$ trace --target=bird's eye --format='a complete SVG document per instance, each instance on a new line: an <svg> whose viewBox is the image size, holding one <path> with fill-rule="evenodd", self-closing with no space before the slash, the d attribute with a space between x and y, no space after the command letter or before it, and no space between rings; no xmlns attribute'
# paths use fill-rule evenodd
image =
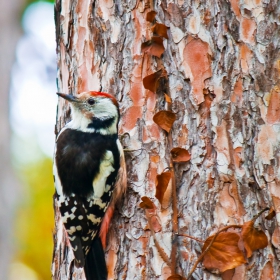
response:
<svg viewBox="0 0 280 280"><path fill-rule="evenodd" d="M93 98L89 98L87 101L88 104L90 105L94 105L95 104L95 100Z"/></svg>

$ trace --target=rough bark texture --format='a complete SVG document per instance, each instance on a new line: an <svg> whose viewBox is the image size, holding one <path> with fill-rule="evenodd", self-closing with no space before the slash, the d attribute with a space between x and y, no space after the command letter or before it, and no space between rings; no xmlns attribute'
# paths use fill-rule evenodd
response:
<svg viewBox="0 0 280 280"><path fill-rule="evenodd" d="M177 118L172 129L173 146L187 149L191 155L191 161L176 166L177 195L178 199L179 231L204 240L220 228L229 224L242 224L250 219L263 208L274 206L278 218L267 222L262 216L258 221L270 240L268 247L253 254L248 263L237 268L232 276L223 279L280 279L280 174L279 170L280 160L280 59L279 55L280 39L280 2L275 0L169 1L123 1L57 0L55 7L55 17L57 32L58 74L58 92L77 94L87 90L95 90L113 93L120 102L122 118L120 128L123 144L132 151L126 153L128 176L128 190L116 214L111 230L109 245L107 249L107 261L109 268L109 279L167 279L171 272L170 268L163 260L155 244L144 211L138 207L142 196L149 196L158 208L151 220L158 241L168 256L171 252L172 227L171 184L166 191L162 208L155 196L155 177L169 166L170 156L167 135L153 121L154 114L165 108L164 93L168 93L173 100L172 109ZM71 274L70 262L73 256L65 237L59 216L56 211L56 226L54 259L52 271L55 279L84 279L82 271L76 270ZM151 23L146 20L146 13L152 10L157 11L156 20L168 26L168 39L163 40L164 52L160 58L141 52L141 44L152 38ZM179 236L177 260L177 272L186 276L201 252L201 244ZM164 67L168 75L166 79L161 79L156 94L144 88L143 78ZM64 102L58 104L57 132L69 118L69 111ZM193 279L222 279L199 267L193 275Z"/></svg>

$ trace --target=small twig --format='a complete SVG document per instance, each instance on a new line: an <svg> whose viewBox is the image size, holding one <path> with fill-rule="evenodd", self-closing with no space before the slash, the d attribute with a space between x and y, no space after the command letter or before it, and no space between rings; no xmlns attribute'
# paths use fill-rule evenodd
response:
<svg viewBox="0 0 280 280"><path fill-rule="evenodd" d="M263 213L266 211L270 210L270 208L266 207L268 208L266 208L262 210L254 217L253 218L252 220L255 222L258 217Z"/></svg>
<svg viewBox="0 0 280 280"><path fill-rule="evenodd" d="M159 254L161 257L169 267L171 267L171 263L168 257L168 256L164 250L160 245L155 235L155 233L152 226L151 221L151 217L147 215L146 215L151 232L154 240L155 245L159 253Z"/></svg>
<svg viewBox="0 0 280 280"><path fill-rule="evenodd" d="M189 273L186 278L187 280L191 277L197 266L201 261L204 257L205 255L209 250L219 234L224 231L230 228L242 228L242 226L240 225L230 225L223 228L216 233L210 243L197 260Z"/></svg>
<svg viewBox="0 0 280 280"><path fill-rule="evenodd" d="M173 238L171 254L171 275L176 274L176 266L177 262L176 259L177 251L178 243L177 245L178 229L178 217L177 200L176 181L176 179L172 159L170 159L171 181L172 179L172 208L173 212L172 219L172 224ZM168 136L169 143L169 147L172 147L172 136L171 132Z"/></svg>
<svg viewBox="0 0 280 280"><path fill-rule="evenodd" d="M185 234L180 233L180 234L177 235L180 236L185 237L198 241L196 242L200 242L203 243L204 241L192 236Z"/></svg>

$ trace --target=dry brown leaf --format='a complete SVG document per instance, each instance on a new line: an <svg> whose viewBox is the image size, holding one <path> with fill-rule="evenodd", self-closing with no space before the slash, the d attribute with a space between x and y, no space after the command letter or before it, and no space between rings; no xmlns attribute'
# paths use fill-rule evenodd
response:
<svg viewBox="0 0 280 280"><path fill-rule="evenodd" d="M276 213L273 207L271 207L269 211L269 212L265 218L265 219L270 220L272 220L276 215Z"/></svg>
<svg viewBox="0 0 280 280"><path fill-rule="evenodd" d="M158 81L161 76L162 76L163 70L164 69L161 69L156 72L147 76L143 79L143 82L144 88L149 90L153 92L156 92L158 84Z"/></svg>
<svg viewBox="0 0 280 280"><path fill-rule="evenodd" d="M152 32L153 32L157 35L165 38L168 39L167 30L168 29L166 25L159 23L157 23L151 27Z"/></svg>
<svg viewBox="0 0 280 280"><path fill-rule="evenodd" d="M173 274L175 275L171 275L171 276L166 279L168 280L185 280L185 278L178 274Z"/></svg>
<svg viewBox="0 0 280 280"><path fill-rule="evenodd" d="M171 178L171 172L169 171L165 172L164 172L159 175L157 175L156 190L156 197L162 205L162 203L163 197L166 190L168 186L169 182Z"/></svg>
<svg viewBox="0 0 280 280"><path fill-rule="evenodd" d="M190 160L191 156L191 154L185 149L178 147L174 148L171 151L172 158L173 162L186 162Z"/></svg>
<svg viewBox="0 0 280 280"><path fill-rule="evenodd" d="M172 103L172 101L171 97L166 94L164 94L165 98L165 101L168 103Z"/></svg>
<svg viewBox="0 0 280 280"><path fill-rule="evenodd" d="M266 234L261 230L257 230L254 226L254 220L253 220L246 222L242 227L241 236L244 243L245 251L246 249L246 254L248 258L251 257L253 251L264 248L268 245L268 240Z"/></svg>
<svg viewBox="0 0 280 280"><path fill-rule="evenodd" d="M157 13L158 12L153 11L149 11L151 12L148 12L146 16L146 20L150 22L153 22Z"/></svg>
<svg viewBox="0 0 280 280"><path fill-rule="evenodd" d="M235 269L229 269L231 270L227 270L221 274L221 276L222 280L232 280L233 277L235 272Z"/></svg>
<svg viewBox="0 0 280 280"><path fill-rule="evenodd" d="M210 248L206 253L203 259L203 264L205 268L211 271L217 271L221 273L227 270L232 269L246 262L246 261L242 252L238 247L239 235L235 233L231 232L221 232L217 237ZM206 249L212 240L214 236L213 234L206 240L202 249L202 253Z"/></svg>
<svg viewBox="0 0 280 280"><path fill-rule="evenodd" d="M153 202L146 196L142 196L144 197L141 197L142 202L139 204L140 208L147 209L154 209L154 207L155 207Z"/></svg>
<svg viewBox="0 0 280 280"><path fill-rule="evenodd" d="M164 51L165 50L163 45L163 41L162 37L158 37L154 36L152 39L143 43L142 43L141 47L141 51L144 52L148 53L148 54L156 56L159 58L160 58Z"/></svg>
<svg viewBox="0 0 280 280"><path fill-rule="evenodd" d="M175 113L171 112L172 111L168 111L162 110L164 111L160 111L154 115L153 120L154 122L167 132L169 133L173 124L176 119L176 117Z"/></svg>

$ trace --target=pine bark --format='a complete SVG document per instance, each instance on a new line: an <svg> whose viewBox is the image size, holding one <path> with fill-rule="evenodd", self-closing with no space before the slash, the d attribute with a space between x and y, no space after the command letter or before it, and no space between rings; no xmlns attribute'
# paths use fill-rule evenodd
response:
<svg viewBox="0 0 280 280"><path fill-rule="evenodd" d="M224 226L231 224L243 224L264 208L273 206L277 214L274 220L268 221L261 217L259 223L269 239L269 246L253 254L248 263L235 269L234 275L224 279L279 279L280 275L280 156L279 142L280 120L280 60L279 56L280 38L280 4L278 0L165 1L130 1L56 0L55 15L58 62L58 92L77 94L89 90L103 91L113 93L120 103L121 114L120 131L122 143L127 148L126 159L128 174L128 189L115 214L108 239L107 258L110 279L167 279L171 274L171 268L163 259L157 247L144 211L138 206L143 196L151 198L157 208L152 224L155 235L165 253L170 257L172 242L172 193L170 184L164 197L164 202L161 206L155 196L156 176L170 165L170 146L185 148L191 153L191 161L175 166L177 196L178 224L179 232L191 235L203 240ZM72 254L56 207L56 230L54 236L55 244L52 271L54 279L84 279L83 272L71 266ZM186 276L201 253L202 244L179 236L176 266L177 273ZM168 39L163 39L164 53L157 57L141 50L142 43L152 39L152 23L146 20L147 13L152 10L157 12L156 21L168 27ZM172 97L172 111L176 113L176 120L172 129L172 138L168 145L167 134L152 121L155 113L166 108L164 92ZM156 92L145 89L143 85L144 77L164 68L167 74L164 79L160 79ZM69 107L60 99L58 106L56 134L70 118ZM199 266L194 272L193 279L222 279L220 275L214 275Z"/></svg>

